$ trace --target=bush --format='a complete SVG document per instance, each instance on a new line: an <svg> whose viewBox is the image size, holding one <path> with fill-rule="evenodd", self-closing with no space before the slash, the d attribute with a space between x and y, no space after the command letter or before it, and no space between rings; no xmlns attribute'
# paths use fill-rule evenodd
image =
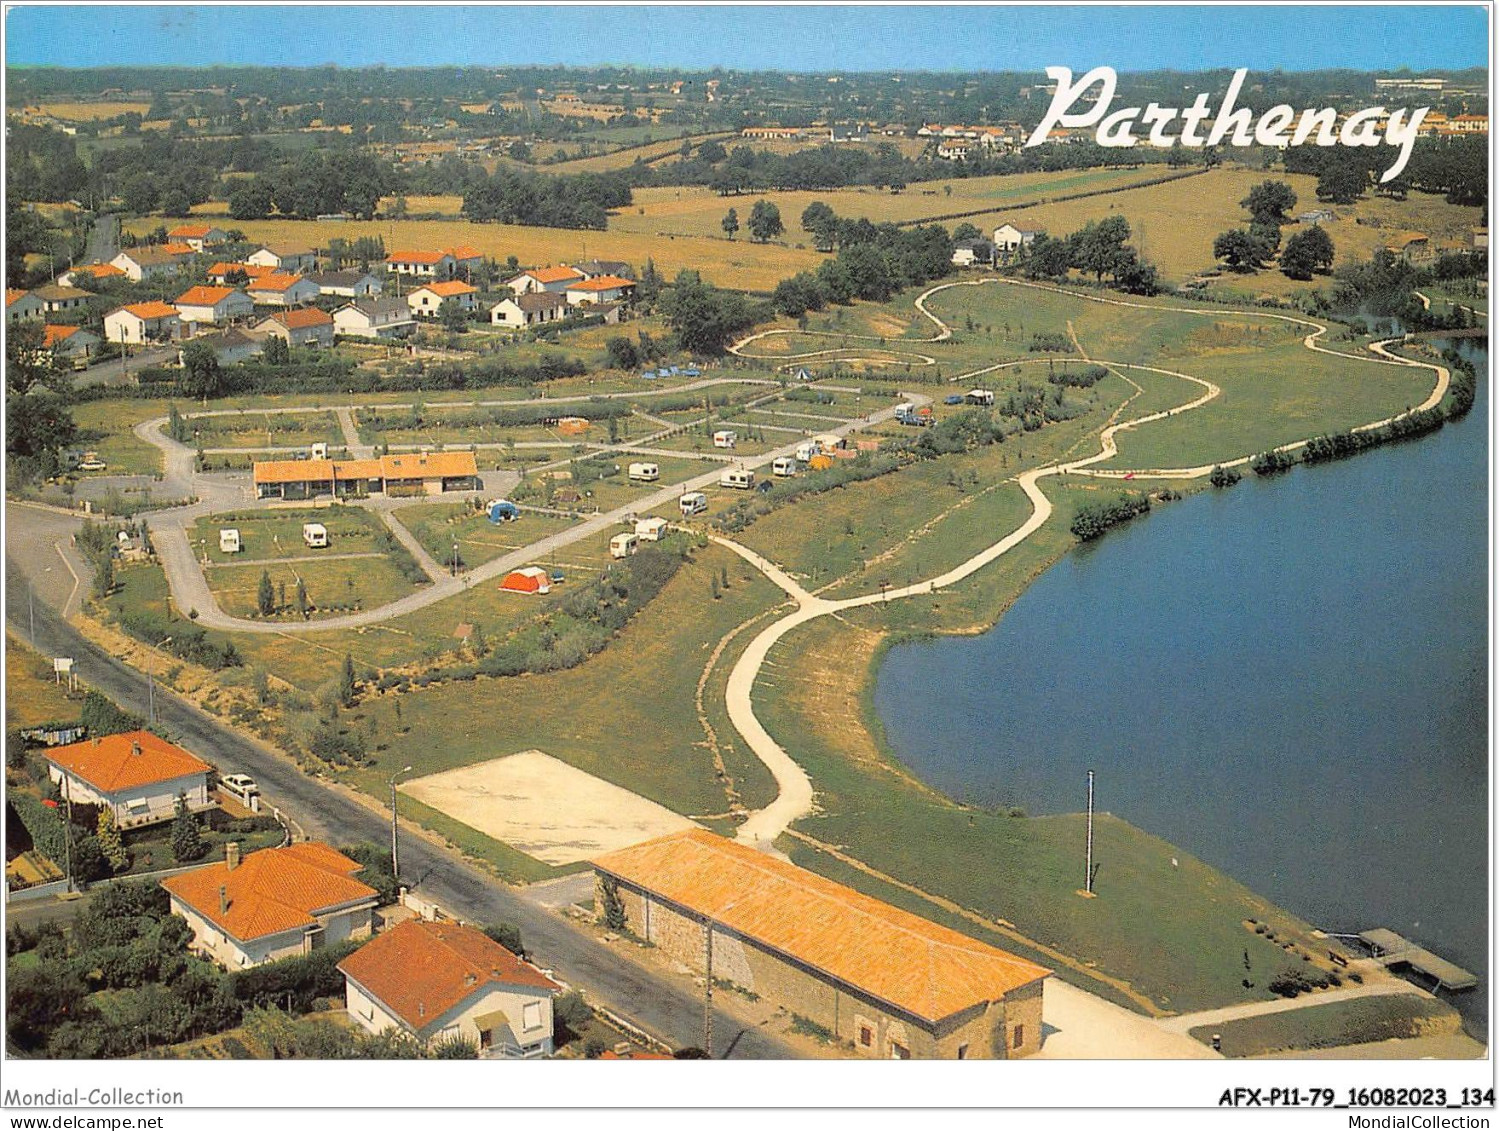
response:
<svg viewBox="0 0 1499 1131"><path fill-rule="evenodd" d="M1288 453L1273 451L1266 451L1255 456L1250 464L1252 470L1259 476L1267 476L1277 474L1289 469L1297 462L1296 457Z"/></svg>
<svg viewBox="0 0 1499 1131"><path fill-rule="evenodd" d="M1150 510L1149 496L1137 493L1125 493L1111 502L1086 504L1078 510L1071 525L1071 532L1083 541L1094 540L1111 527Z"/></svg>
<svg viewBox="0 0 1499 1131"><path fill-rule="evenodd" d="M284 1005L289 999L293 1012L309 1012L317 998L343 995L345 978L336 965L360 946L360 941L346 940L305 955L282 959L231 973L229 979L233 996L241 1002L258 1006Z"/></svg>
<svg viewBox="0 0 1499 1131"><path fill-rule="evenodd" d="M1226 488L1238 483L1242 477L1240 472L1232 468L1227 468L1220 465L1214 467L1209 478L1210 485L1215 488Z"/></svg>

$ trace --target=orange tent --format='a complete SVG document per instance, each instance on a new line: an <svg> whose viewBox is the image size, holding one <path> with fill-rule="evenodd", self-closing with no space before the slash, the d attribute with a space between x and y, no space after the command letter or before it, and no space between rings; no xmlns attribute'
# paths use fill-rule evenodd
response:
<svg viewBox="0 0 1499 1131"><path fill-rule="evenodd" d="M558 420L557 431L564 435L579 435L585 433L589 430L590 424L587 419L580 417L565 417Z"/></svg>
<svg viewBox="0 0 1499 1131"><path fill-rule="evenodd" d="M531 566L512 571L506 575L500 584L501 590L524 593L545 594L550 591L550 580L547 571L539 567Z"/></svg>

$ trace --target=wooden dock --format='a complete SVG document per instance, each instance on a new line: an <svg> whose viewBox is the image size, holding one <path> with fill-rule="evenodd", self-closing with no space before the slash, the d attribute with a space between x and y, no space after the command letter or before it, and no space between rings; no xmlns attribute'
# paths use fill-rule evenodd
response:
<svg viewBox="0 0 1499 1131"><path fill-rule="evenodd" d="M1478 984L1478 977L1386 928L1377 928L1359 933L1359 938L1386 967L1407 966L1434 980L1438 989L1459 990L1470 989Z"/></svg>

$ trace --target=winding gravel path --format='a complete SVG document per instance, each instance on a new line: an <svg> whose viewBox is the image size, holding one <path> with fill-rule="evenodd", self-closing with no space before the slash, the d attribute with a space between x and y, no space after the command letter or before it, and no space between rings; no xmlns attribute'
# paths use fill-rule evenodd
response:
<svg viewBox="0 0 1499 1131"><path fill-rule="evenodd" d="M1025 521L1003 538L948 571L928 580L882 593L832 600L810 594L785 572L754 551L722 537L713 538L755 566L787 593L797 606L790 615L772 623L753 638L730 672L726 689L726 708L733 725L776 780L779 793L773 802L751 814L735 835L739 841L770 851L774 842L793 822L811 814L815 805L815 791L806 772L771 735L754 713L753 690L761 668L774 645L797 628L820 617L850 609L920 595L928 595L962 581L1015 548L1043 526L1054 510L1038 483L1049 475L1080 474L1111 478L1196 478L1210 474L1215 466L1233 467L1250 462L1254 454L1193 468L1093 470L1090 466L1117 456L1117 434L1199 408L1221 395L1221 388L1206 379L1158 367L1130 364L1127 369L1176 377L1202 387L1203 394L1182 405L1109 425L1100 432L1099 451L1093 455L1025 471L1014 478L1031 503L1032 511ZM1404 359L1388 352L1389 340L1371 344L1372 358L1329 349L1318 342L1330 327L1301 317L1263 312L1237 311L1240 315L1285 321L1311 328L1302 343L1309 350L1376 363L1433 369L1438 376L1430 396L1417 408L1353 429L1365 432L1440 403L1448 388L1451 374L1441 365ZM1108 298L1004 278L969 283L1004 282L1117 306L1207 315L1222 314L1222 309L1171 307ZM924 292L916 301L923 314L941 324L921 303L941 287ZM1306 446L1306 440L1280 446L1276 451L1289 452ZM1117 371L1127 363L1090 359Z"/></svg>

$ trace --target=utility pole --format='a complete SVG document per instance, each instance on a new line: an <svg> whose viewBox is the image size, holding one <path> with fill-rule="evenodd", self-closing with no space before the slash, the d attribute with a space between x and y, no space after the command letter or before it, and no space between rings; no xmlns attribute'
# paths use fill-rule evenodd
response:
<svg viewBox="0 0 1499 1131"><path fill-rule="evenodd" d="M392 874L394 879L399 880L397 796L396 782L404 774L411 772L412 768L409 764L390 778L391 802L391 846Z"/></svg>
<svg viewBox="0 0 1499 1131"><path fill-rule="evenodd" d="M148 671L147 673L148 681L148 725L154 725L156 718L154 704L154 674Z"/></svg>
<svg viewBox="0 0 1499 1131"><path fill-rule="evenodd" d="M704 1050L711 1060L713 1049L712 1003L713 999L713 985L712 948L713 930L711 920L706 920L705 925L706 968L704 1010Z"/></svg>
<svg viewBox="0 0 1499 1131"><path fill-rule="evenodd" d="M1093 892L1093 832L1094 810L1094 771L1090 769L1087 773L1087 827L1085 893L1091 896Z"/></svg>
<svg viewBox="0 0 1499 1131"><path fill-rule="evenodd" d="M74 892L74 885L71 857L72 843L71 793L67 775L63 774L62 779L63 792L66 806L65 825L65 867L68 893Z"/></svg>
<svg viewBox="0 0 1499 1131"><path fill-rule="evenodd" d="M28 579L27 586L29 626L29 641L34 649L36 645L33 590L31 582Z"/></svg>

